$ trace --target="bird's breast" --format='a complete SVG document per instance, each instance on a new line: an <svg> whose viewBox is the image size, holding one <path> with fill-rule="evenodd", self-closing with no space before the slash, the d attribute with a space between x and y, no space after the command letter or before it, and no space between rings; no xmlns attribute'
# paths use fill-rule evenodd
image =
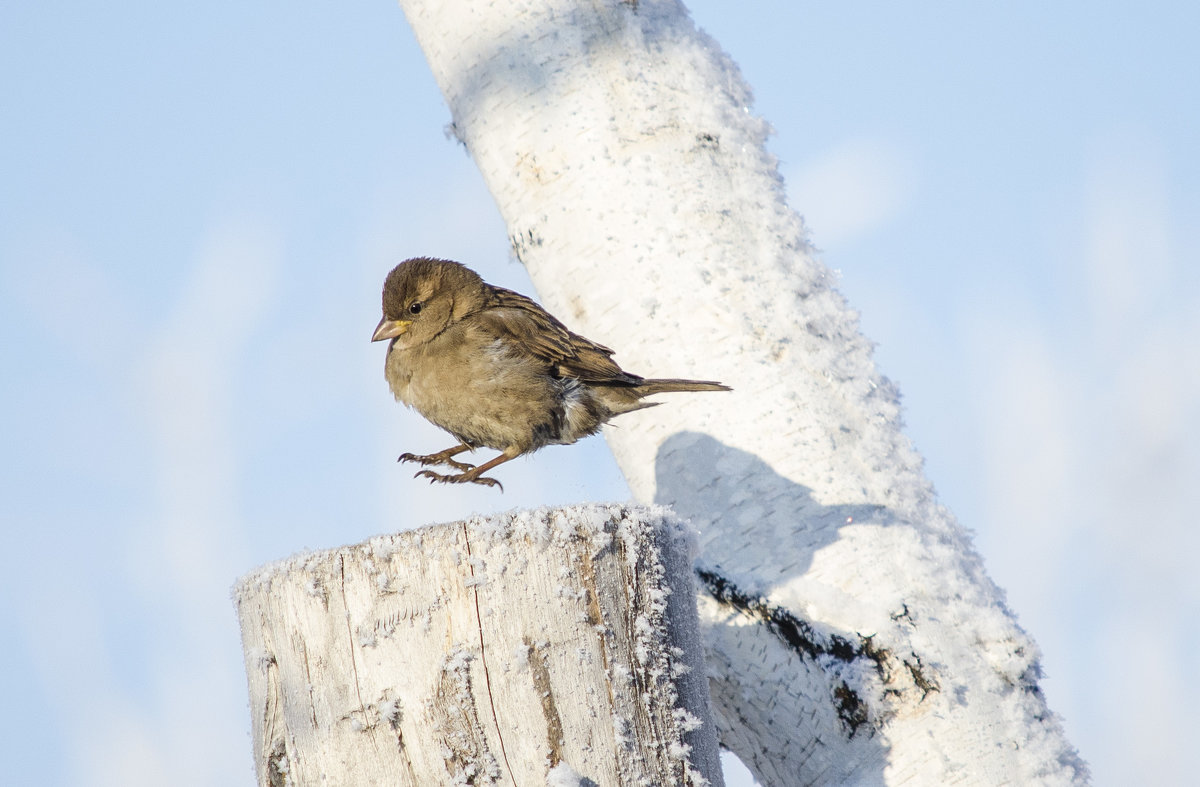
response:
<svg viewBox="0 0 1200 787"><path fill-rule="evenodd" d="M458 331L415 348L390 351L387 363L387 377L395 397L411 406L430 421L465 441L504 450L514 447L523 453L548 443L561 441L563 418L560 383L546 373L545 365L499 338Z"/></svg>

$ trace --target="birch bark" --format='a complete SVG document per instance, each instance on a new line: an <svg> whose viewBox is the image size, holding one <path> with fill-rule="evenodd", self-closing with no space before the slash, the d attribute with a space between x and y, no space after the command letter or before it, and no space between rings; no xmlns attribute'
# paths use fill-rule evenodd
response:
<svg viewBox="0 0 1200 787"><path fill-rule="evenodd" d="M751 96L735 65L674 0L513 0L399 0L450 108L453 132L473 156L505 219L515 253L527 267L546 306L573 329L614 348L621 366L643 375L717 379L735 386L735 393L686 396L624 419L605 435L638 500L671 504L701 530L702 619L706 627L714 705L724 744L738 754L763 784L872 783L1080 783L1087 771L1040 694L1037 647L1018 625L954 516L938 503L919 456L902 433L897 391L874 367L870 345L826 268L813 258L802 221L787 205L775 160L764 148L768 125L750 111Z"/></svg>

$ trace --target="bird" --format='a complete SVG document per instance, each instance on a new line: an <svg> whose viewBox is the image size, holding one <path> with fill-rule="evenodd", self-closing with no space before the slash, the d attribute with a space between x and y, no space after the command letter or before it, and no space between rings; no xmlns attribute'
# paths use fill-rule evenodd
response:
<svg viewBox="0 0 1200 787"><path fill-rule="evenodd" d="M614 351L573 332L533 300L514 291L487 284L477 273L459 262L419 256L399 263L387 274L382 293L382 317L372 335L371 342L388 340L384 375L395 398L456 438L458 444L430 455L402 454L397 461L449 467L458 472L442 474L426 468L413 475L442 483L470 483L503 488L498 480L484 475L501 464L551 444L569 444L594 433L615 416L660 404L642 400L649 395L669 392L728 391L732 388L719 382L681 379L647 379L623 370L612 358ZM456 460L456 455L484 447L499 450L499 455L477 466Z"/></svg>

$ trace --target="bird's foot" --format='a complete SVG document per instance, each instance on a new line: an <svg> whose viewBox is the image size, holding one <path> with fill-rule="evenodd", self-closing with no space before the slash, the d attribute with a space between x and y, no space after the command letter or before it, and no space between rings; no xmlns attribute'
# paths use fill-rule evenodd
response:
<svg viewBox="0 0 1200 787"><path fill-rule="evenodd" d="M430 483L438 482L443 483L473 483L493 487L499 487L502 492L504 487L498 480L480 475L469 471L456 475L444 475L428 470L420 470L413 477L425 477L430 479Z"/></svg>
<svg viewBox="0 0 1200 787"><path fill-rule="evenodd" d="M475 469L474 465L455 460L451 457L458 452L452 449L428 455L417 455L410 453L404 453L398 458L397 462L416 462L422 465L447 465L457 470L465 472Z"/></svg>

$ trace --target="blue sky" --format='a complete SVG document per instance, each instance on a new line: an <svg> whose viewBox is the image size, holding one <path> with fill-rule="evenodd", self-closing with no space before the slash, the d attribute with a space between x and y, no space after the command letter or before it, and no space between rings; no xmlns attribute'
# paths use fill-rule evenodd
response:
<svg viewBox="0 0 1200 787"><path fill-rule="evenodd" d="M71 784L252 783L241 655L228 587L245 570L296 551L357 541L375 533L517 506L626 498L626 488L599 438L511 463L502 474L506 490L430 488L393 463L398 452L441 449L446 438L392 401L382 377L382 347L369 344L383 276L397 260L421 253L462 259L497 284L532 291L469 157L442 133L449 115L399 9L391 3L119 4L7 3L0 12L0 361L1 498L0 671L6 707L0 736L6 783ZM1191 519L1200 505L1200 193L1199 8L1192 3L1010 3L997 6L691 2L692 15L739 63L768 121L791 198L877 347L878 364L903 390L908 428L943 499L969 529L1022 622L1043 645L1047 695L1101 784L1183 783L1200 697L1190 674L1200 645L1200 539Z"/></svg>

